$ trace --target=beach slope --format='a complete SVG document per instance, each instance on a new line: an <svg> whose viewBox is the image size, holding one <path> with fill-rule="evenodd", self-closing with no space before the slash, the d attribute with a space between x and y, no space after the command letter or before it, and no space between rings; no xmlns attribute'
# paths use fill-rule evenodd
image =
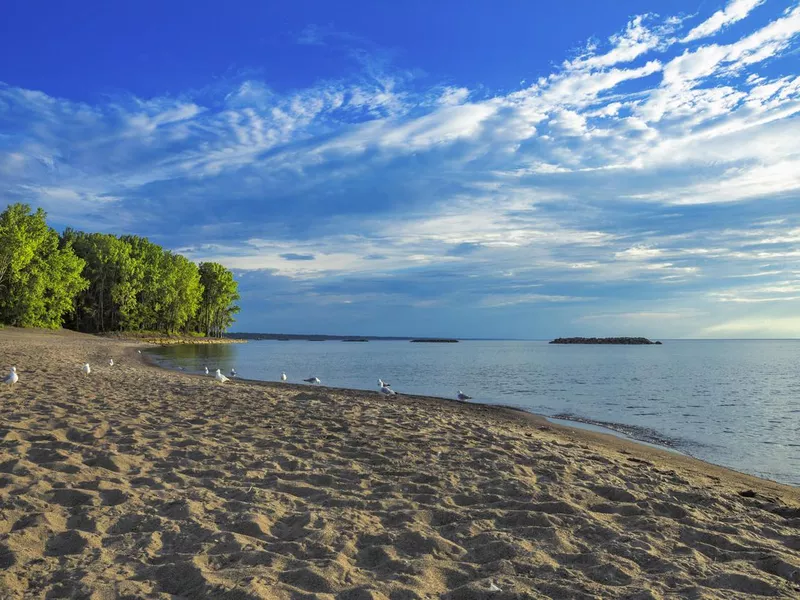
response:
<svg viewBox="0 0 800 600"><path fill-rule="evenodd" d="M373 393L237 381L217 385L212 379L148 366L134 343L68 333L0 329L0 368L18 367L19 384L0 387L0 598L166 598L382 600L446 599L621 598L625 599L800 597L800 497L798 490L602 435L558 427L515 411L440 400L402 397L383 398ZM85 361L93 366L87 377L79 369Z"/></svg>

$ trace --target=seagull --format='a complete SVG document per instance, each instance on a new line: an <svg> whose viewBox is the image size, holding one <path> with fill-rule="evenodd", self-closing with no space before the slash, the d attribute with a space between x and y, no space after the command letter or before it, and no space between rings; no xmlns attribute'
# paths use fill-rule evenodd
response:
<svg viewBox="0 0 800 600"><path fill-rule="evenodd" d="M215 379L221 383L223 383L229 380L226 376L222 375L220 369L216 369Z"/></svg>
<svg viewBox="0 0 800 600"><path fill-rule="evenodd" d="M230 373L231 377L236 377L237 375L235 368L232 368Z"/></svg>
<svg viewBox="0 0 800 600"><path fill-rule="evenodd" d="M378 381L379 386L382 387L387 387L387 388L391 387L391 384L383 381L383 380L379 378Z"/></svg>
<svg viewBox="0 0 800 600"><path fill-rule="evenodd" d="M82 367L82 371L87 375L91 373L91 369L89 363L85 363Z"/></svg>
<svg viewBox="0 0 800 600"><path fill-rule="evenodd" d="M488 591L491 592L502 592L501 588L494 584L494 582L490 580L489 583Z"/></svg>
<svg viewBox="0 0 800 600"><path fill-rule="evenodd" d="M319 378L315 377L312 377L305 379L302 381L313 384L320 384L320 382Z"/></svg>
<svg viewBox="0 0 800 600"><path fill-rule="evenodd" d="M11 366L10 374L3 379L3 383L10 385L16 383L19 379L16 371L16 367Z"/></svg>
<svg viewBox="0 0 800 600"><path fill-rule="evenodd" d="M141 350L136 351L139 353L137 354L141 354L142 353Z"/></svg>
<svg viewBox="0 0 800 600"><path fill-rule="evenodd" d="M112 367L114 366L114 363L113 358L110 358L108 362L109 366Z"/></svg>
<svg viewBox="0 0 800 600"><path fill-rule="evenodd" d="M209 370L207 366L205 366L204 369L205 375L208 375L209 374Z"/></svg>
<svg viewBox="0 0 800 600"><path fill-rule="evenodd" d="M468 400L472 399L472 397L465 394L460 390L459 390L457 395L457 399L460 400Z"/></svg>
<svg viewBox="0 0 800 600"><path fill-rule="evenodd" d="M281 376L281 380L282 382L286 382L287 380L287 376L285 372L282 372Z"/></svg>
<svg viewBox="0 0 800 600"><path fill-rule="evenodd" d="M398 393L393 390L386 384L383 384L380 388L379 392L384 395L395 395Z"/></svg>

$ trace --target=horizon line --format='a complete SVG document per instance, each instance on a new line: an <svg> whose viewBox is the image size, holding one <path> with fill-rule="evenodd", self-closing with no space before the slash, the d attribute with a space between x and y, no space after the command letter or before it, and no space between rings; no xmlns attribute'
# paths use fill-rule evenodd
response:
<svg viewBox="0 0 800 600"><path fill-rule="evenodd" d="M254 335L275 336L310 337L345 338L349 339L370 338L379 341L422 339L453 339L461 341L551 341L556 337L534 338L488 337L431 336L427 335L420 336L408 335L354 335L315 333L282 333L266 332L238 331L236 332L226 332L225 335ZM665 338L653 338L653 340L674 341L800 341L800 337L772 338L764 337L698 338L689 337L683 338ZM566 336L569 337L645 337L643 336L602 336L593 335L589 336Z"/></svg>

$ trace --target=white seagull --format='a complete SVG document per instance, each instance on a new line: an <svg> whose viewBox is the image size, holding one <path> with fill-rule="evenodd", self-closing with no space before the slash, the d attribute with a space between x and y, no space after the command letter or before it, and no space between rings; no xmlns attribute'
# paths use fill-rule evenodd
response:
<svg viewBox="0 0 800 600"><path fill-rule="evenodd" d="M109 366L112 367L114 366L114 363L113 358L110 358L108 362Z"/></svg>
<svg viewBox="0 0 800 600"><path fill-rule="evenodd" d="M221 383L227 382L229 379L225 376L221 374L221 370L217 368L215 376L215 379Z"/></svg>
<svg viewBox="0 0 800 600"><path fill-rule="evenodd" d="M384 395L395 395L398 394L387 385L388 384L383 384L380 388L379 392Z"/></svg>
<svg viewBox="0 0 800 600"><path fill-rule="evenodd" d="M286 382L287 380L287 376L285 372L282 372L281 376L281 380L282 382Z"/></svg>
<svg viewBox="0 0 800 600"><path fill-rule="evenodd" d="M141 354L142 353L141 350L136 351L139 353L137 354Z"/></svg>
<svg viewBox="0 0 800 600"><path fill-rule="evenodd" d="M10 374L3 379L3 383L10 385L16 383L19 379L18 375L16 371L16 367L11 366Z"/></svg>
<svg viewBox="0 0 800 600"><path fill-rule="evenodd" d="M488 591L491 592L502 592L502 589L496 585L495 584L494 582L490 580L489 583Z"/></svg>
<svg viewBox="0 0 800 600"><path fill-rule="evenodd" d="M315 377L310 377L303 380L304 381L311 384L320 384L320 382L319 378Z"/></svg>
<svg viewBox="0 0 800 600"><path fill-rule="evenodd" d="M209 374L209 370L207 366L205 366L204 369L205 375L208 375Z"/></svg>
<svg viewBox="0 0 800 600"><path fill-rule="evenodd" d="M457 395L457 399L463 401L472 399L472 397L465 394L460 390L459 390Z"/></svg>
<svg viewBox="0 0 800 600"><path fill-rule="evenodd" d="M230 373L231 377L235 377L237 376L237 372L236 372L235 368L232 368Z"/></svg>
<svg viewBox="0 0 800 600"><path fill-rule="evenodd" d="M91 373L91 369L89 363L85 363L82 367L82 371L87 375Z"/></svg>
<svg viewBox="0 0 800 600"><path fill-rule="evenodd" d="M380 387L387 387L387 388L391 387L391 384L387 382L385 382L381 379L379 377L378 382L378 383Z"/></svg>

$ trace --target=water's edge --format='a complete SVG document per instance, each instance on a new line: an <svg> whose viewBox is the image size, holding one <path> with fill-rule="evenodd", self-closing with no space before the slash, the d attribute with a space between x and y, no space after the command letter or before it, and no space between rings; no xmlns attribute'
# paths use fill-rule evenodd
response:
<svg viewBox="0 0 800 600"><path fill-rule="evenodd" d="M557 425L590 431L607 435L652 448L658 449L708 462L693 456L689 453L676 448L676 441L646 428L607 422L597 422L574 415L560 414L550 416L533 412L522 407L516 406L465 401L464 403L477 405L500 409L509 408L540 418ZM151 364L174 371L187 372L184 368L177 366L167 359L145 349L144 353ZM371 390L331 386L324 387L345 392L349 391L363 393ZM451 402L455 401L449 398L430 395L420 396L416 394L401 394L410 397L432 398ZM277 384L273 380L236 378L240 381L273 384ZM724 465L716 465L725 468L731 468Z"/></svg>

